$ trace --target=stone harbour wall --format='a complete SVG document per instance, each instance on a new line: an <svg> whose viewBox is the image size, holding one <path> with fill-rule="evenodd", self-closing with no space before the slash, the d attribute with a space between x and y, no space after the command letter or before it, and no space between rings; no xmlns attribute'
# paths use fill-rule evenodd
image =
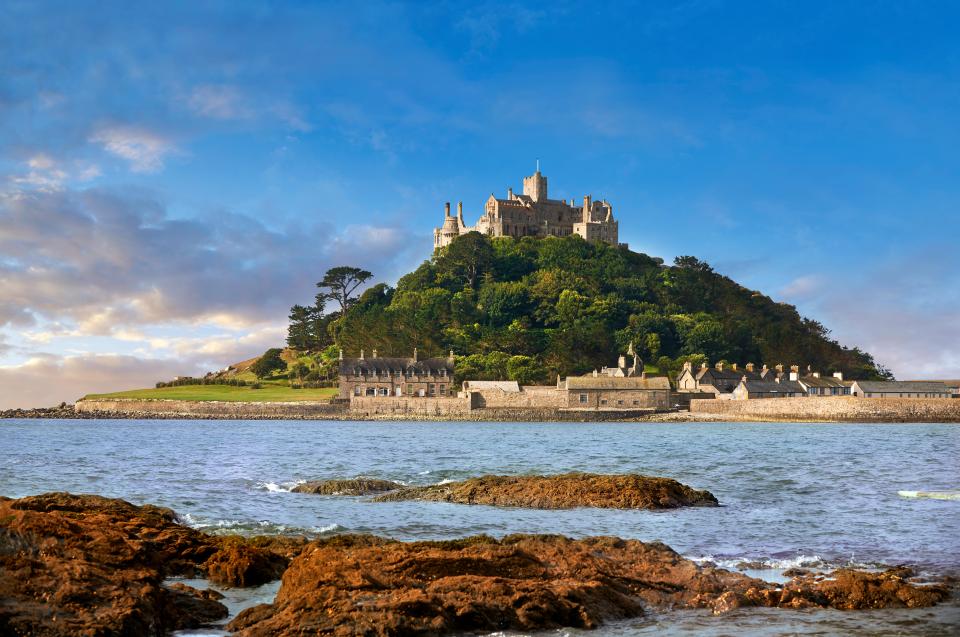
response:
<svg viewBox="0 0 960 637"><path fill-rule="evenodd" d="M79 414L122 414L126 417L144 417L157 416L191 418L254 419L312 419L335 418L344 415L346 405L323 402L243 402L221 401L192 401L161 399L97 399L77 401L73 409Z"/></svg>
<svg viewBox="0 0 960 637"><path fill-rule="evenodd" d="M396 397L392 396L376 397L364 397L351 397L349 409L351 417L378 417L391 416L434 417L440 418L454 416L465 416L471 414L472 404L477 399L452 397Z"/></svg>
<svg viewBox="0 0 960 637"><path fill-rule="evenodd" d="M728 417L732 420L764 421L768 420L864 422L960 422L960 399L917 398L913 399L875 399L852 397L797 397L785 398L742 400L695 399L690 402L690 414L698 414Z"/></svg>
<svg viewBox="0 0 960 637"><path fill-rule="evenodd" d="M469 390L469 394L475 397L474 407L486 408L553 408L558 409L566 406L566 391L559 390L554 386L523 386L519 392L508 392L497 389L479 389Z"/></svg>

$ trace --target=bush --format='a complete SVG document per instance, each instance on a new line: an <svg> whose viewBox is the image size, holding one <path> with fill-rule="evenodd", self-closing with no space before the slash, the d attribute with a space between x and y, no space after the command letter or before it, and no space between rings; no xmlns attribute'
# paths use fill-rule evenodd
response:
<svg viewBox="0 0 960 637"><path fill-rule="evenodd" d="M255 382L250 385L251 390L252 389L261 389L263 388L263 384L259 382Z"/></svg>
<svg viewBox="0 0 960 637"><path fill-rule="evenodd" d="M286 364L281 358L282 349L277 348L270 348L260 358L251 365L250 370L259 378L264 378L277 371L286 370Z"/></svg>

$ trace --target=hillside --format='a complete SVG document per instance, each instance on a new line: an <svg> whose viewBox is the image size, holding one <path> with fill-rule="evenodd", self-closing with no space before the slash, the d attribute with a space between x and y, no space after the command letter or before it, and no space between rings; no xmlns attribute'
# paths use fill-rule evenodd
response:
<svg viewBox="0 0 960 637"><path fill-rule="evenodd" d="M342 313L324 314L320 305L309 323L291 323L291 339L317 326L313 342L318 350L337 343L350 355L376 348L381 355L408 355L417 346L422 357L454 351L458 354L457 376L477 378L509 377L528 382L549 382L558 375L579 374L611 363L632 344L645 362L674 373L684 361L800 365L825 372L842 371L850 378L876 378L890 375L868 353L836 343L821 323L800 316L795 308L740 285L693 257L681 257L670 267L658 259L620 247L587 242L578 237L534 239L489 238L474 232L460 237L399 281L395 289L380 283L369 288Z"/></svg>

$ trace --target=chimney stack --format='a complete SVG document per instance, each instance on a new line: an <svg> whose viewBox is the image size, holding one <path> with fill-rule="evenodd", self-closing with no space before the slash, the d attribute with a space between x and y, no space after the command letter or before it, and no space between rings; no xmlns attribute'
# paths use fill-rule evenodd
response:
<svg viewBox="0 0 960 637"><path fill-rule="evenodd" d="M754 372L754 364L751 362L745 365L745 369L750 373Z"/></svg>
<svg viewBox="0 0 960 637"><path fill-rule="evenodd" d="M621 354L618 358L618 366L621 370L622 369L626 368L626 357L622 355Z"/></svg>
<svg viewBox="0 0 960 637"><path fill-rule="evenodd" d="M841 381L843 381L843 373L838 371L833 373L833 377Z"/></svg>
<svg viewBox="0 0 960 637"><path fill-rule="evenodd" d="M512 187L510 187L507 192L509 201L510 200L513 200L514 197Z"/></svg>
<svg viewBox="0 0 960 637"><path fill-rule="evenodd" d="M343 350L341 347L339 350L339 360L342 361L344 360Z"/></svg>
<svg viewBox="0 0 960 637"><path fill-rule="evenodd" d="M722 361L715 363L715 367L717 371L723 371L723 369L724 365Z"/></svg>
<svg viewBox="0 0 960 637"><path fill-rule="evenodd" d="M364 350L362 348L360 351L360 360L364 360L365 358L364 354Z"/></svg>
<svg viewBox="0 0 960 637"><path fill-rule="evenodd" d="M692 371L692 362L688 361L683 363L683 369L686 371Z"/></svg>
<svg viewBox="0 0 960 637"><path fill-rule="evenodd" d="M372 358L376 359L378 356L377 350L375 347L372 351Z"/></svg>
<svg viewBox="0 0 960 637"><path fill-rule="evenodd" d="M812 376L815 378L820 378L820 372L818 371L816 372L812 372Z"/></svg>
<svg viewBox="0 0 960 637"><path fill-rule="evenodd" d="M733 371L737 371L738 369L738 365L737 363L733 363L731 364L731 368Z"/></svg>
<svg viewBox="0 0 960 637"><path fill-rule="evenodd" d="M445 202L445 217L450 217L451 215L451 209L450 202Z"/></svg>
<svg viewBox="0 0 960 637"><path fill-rule="evenodd" d="M416 347L413 350L413 361L416 362L418 361L418 351Z"/></svg>

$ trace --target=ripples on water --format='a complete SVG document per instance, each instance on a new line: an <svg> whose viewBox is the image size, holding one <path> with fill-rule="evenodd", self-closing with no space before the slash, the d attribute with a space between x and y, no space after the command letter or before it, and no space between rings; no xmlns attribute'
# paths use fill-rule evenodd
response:
<svg viewBox="0 0 960 637"><path fill-rule="evenodd" d="M948 491L960 488L960 429L955 425L764 424L520 423L404 423L236 421L84 421L0 421L0 494L16 497L55 490L100 494L173 507L188 524L212 532L260 534L301 532L315 537L345 532L367 532L403 539L447 538L482 533L498 536L516 532L609 535L665 542L685 555L735 568L743 560L776 569L805 561L826 568L842 565L911 564L932 574L960 574L960 501L901 497L897 491ZM555 473L570 471L647 474L670 477L714 493L723 505L721 509L695 508L661 512L601 510L543 511L415 502L371 503L361 499L290 493L289 489L302 480L366 476L413 484L429 484L486 474ZM958 622L956 605L931 610L871 613L745 611L717 620L699 613L677 613L604 628L604 634L637 635L660 632L783 634L797 632L935 633Z"/></svg>

